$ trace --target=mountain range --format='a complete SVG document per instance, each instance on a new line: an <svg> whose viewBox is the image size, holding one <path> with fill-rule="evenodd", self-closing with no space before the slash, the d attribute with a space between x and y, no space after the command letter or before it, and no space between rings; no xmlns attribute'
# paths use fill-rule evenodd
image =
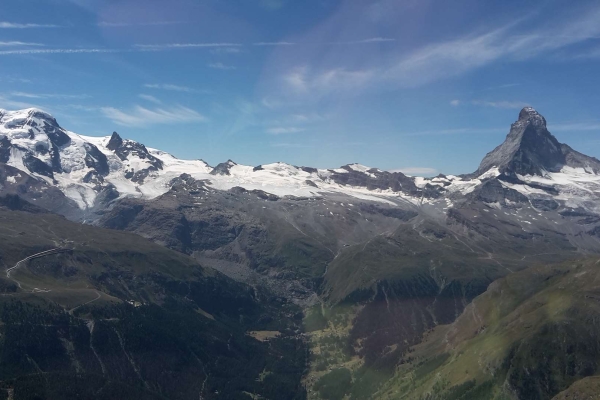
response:
<svg viewBox="0 0 600 400"><path fill-rule="evenodd" d="M0 197L6 238L20 235L29 240L6 240L0 251L6 270L33 253L55 247L71 251L32 260L3 279L6 316L35 313L26 307L42 307L43 319L65 319L63 326L87 326L79 343L62 331L43 333L57 343L60 362L47 363L53 356L28 347L12 357L27 365L20 374L0 373L2 384L16 396L26 386L47 394L57 389L38 377L50 373L66 377L83 373L98 376L98 397L104 388L123 387L166 398L222 398L223 390L232 390L226 398L271 398L354 399L381 398L432 399L549 399L592 389L598 370L596 332L596 287L593 278L600 249L600 161L559 142L547 129L545 118L530 106L522 109L503 143L486 155L475 173L422 178L351 163L331 170L277 163L246 167L229 160L213 167L201 160L180 160L167 153L121 137L117 132L105 137L82 136L62 128L52 116L40 110L0 111ZM204 372L189 364L171 370L190 380L179 391L154 373L153 364L134 339L139 332L120 321L141 321L150 325L169 318L173 321L199 320L198 328L228 349L206 359L199 356L209 341L200 335L192 349L180 347L172 354L196 354ZM224 356L233 365L248 363L248 351L261 357L234 388L224 384L226 368L218 362L207 366L206 360ZM109 329L104 355L93 362L95 325ZM116 350L132 368L111 375L102 367ZM188 343L191 337L150 331L157 342L147 346L157 352L162 342ZM283 354L291 367L276 375L274 354ZM270 377L287 383L274 393L265 382ZM227 336L236 338L239 351L232 351ZM17 345L5 339L2 350ZM99 300L77 307L97 294ZM36 229L44 232L36 244ZM164 254L154 261L147 254ZM122 342L127 331L132 339Z"/></svg>

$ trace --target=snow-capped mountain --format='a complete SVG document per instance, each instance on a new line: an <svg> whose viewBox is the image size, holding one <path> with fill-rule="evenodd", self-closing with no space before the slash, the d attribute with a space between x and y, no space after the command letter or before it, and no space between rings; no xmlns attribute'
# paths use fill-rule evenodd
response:
<svg viewBox="0 0 600 400"><path fill-rule="evenodd" d="M476 173L462 176L443 175L433 178L410 177L398 172L393 173L353 163L336 169L320 169L277 163L255 166L241 165L229 160L213 168L201 160L180 160L167 153L121 137L115 131L111 136L101 137L83 136L62 128L50 114L37 109L13 111L0 110L0 162L31 177L44 187L58 189L81 210L93 209L120 198L130 197L152 199L169 192L176 178L184 174L217 190L229 190L235 187L262 191L276 196L317 197L329 194L339 194L357 198L394 204L408 203L442 205L445 210L452 204L483 196L487 202L506 204L508 192L510 201L554 202L568 208L580 208L600 213L600 207L596 206L600 191L600 161L584 155L557 141L546 128L546 119L529 106L520 112L518 120L513 124L505 142L486 155ZM12 178L1 183L7 187L14 185Z"/></svg>
<svg viewBox="0 0 600 400"><path fill-rule="evenodd" d="M359 197L372 198L407 194L419 196L425 191L416 187L413 180L400 173L391 173L354 164L335 169L318 169L294 166L283 163L274 163L255 167L240 165L230 160L213 168L201 160L180 160L163 151L147 148L142 144L122 138L115 132L109 137L88 137L63 129L51 115L35 108L16 111L0 111L0 161L59 188L83 210L95 206L101 193L111 192L110 198L129 197L154 198L168 191L172 180L185 173L199 180L205 180L216 189L227 190L237 186L250 190L261 190L280 196L318 197L320 192L340 192Z"/></svg>

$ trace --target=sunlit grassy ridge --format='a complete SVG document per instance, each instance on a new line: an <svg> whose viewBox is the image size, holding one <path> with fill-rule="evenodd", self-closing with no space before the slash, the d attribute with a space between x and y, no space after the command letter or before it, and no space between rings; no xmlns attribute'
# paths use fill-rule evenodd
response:
<svg viewBox="0 0 600 400"><path fill-rule="evenodd" d="M404 398L409 399L502 399L506 398L549 399L579 379L598 373L600 349L597 338L600 332L600 306L595 299L600 291L597 259L565 263L555 266L537 266L508 276L493 283L485 293L475 299L452 325L439 326L429 333L424 342L414 347L391 381L381 388L376 397L384 399ZM477 397L470 391L479 391ZM462 391L461 397L455 394Z"/></svg>

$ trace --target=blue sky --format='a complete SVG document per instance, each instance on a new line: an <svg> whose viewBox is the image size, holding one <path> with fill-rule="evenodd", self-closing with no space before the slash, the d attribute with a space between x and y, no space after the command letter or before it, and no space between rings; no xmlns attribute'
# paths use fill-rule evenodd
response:
<svg viewBox="0 0 600 400"><path fill-rule="evenodd" d="M415 174L464 173L475 171L483 155L501 143L522 106L532 105L548 119L550 129L558 139L585 153L600 158L600 2L579 1L391 0L365 1L305 0L3 0L0 15L0 107L8 110L34 106L53 113L63 127L84 135L109 135L112 131L183 158L201 158L213 165L228 159L251 165L278 161L318 167L335 167L352 162Z"/></svg>

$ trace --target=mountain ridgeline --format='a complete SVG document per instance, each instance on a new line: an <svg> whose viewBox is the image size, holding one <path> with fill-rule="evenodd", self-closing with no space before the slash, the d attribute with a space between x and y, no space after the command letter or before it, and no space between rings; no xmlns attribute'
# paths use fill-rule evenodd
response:
<svg viewBox="0 0 600 400"><path fill-rule="evenodd" d="M102 138L82 136L61 128L53 117L39 110L0 111L0 216L2 220L0 258L7 272L0 282L2 293L0 387L16 399L70 397L106 398L255 399L547 399L592 391L599 371L594 282L600 250L600 161L559 142L547 129L545 118L528 106L521 111L503 143L485 156L475 173L421 178L354 164L328 170L280 163L246 166L230 160L213 167L201 160L180 160L167 153L121 137L117 132ZM29 260L25 258L51 248L61 251Z"/></svg>

